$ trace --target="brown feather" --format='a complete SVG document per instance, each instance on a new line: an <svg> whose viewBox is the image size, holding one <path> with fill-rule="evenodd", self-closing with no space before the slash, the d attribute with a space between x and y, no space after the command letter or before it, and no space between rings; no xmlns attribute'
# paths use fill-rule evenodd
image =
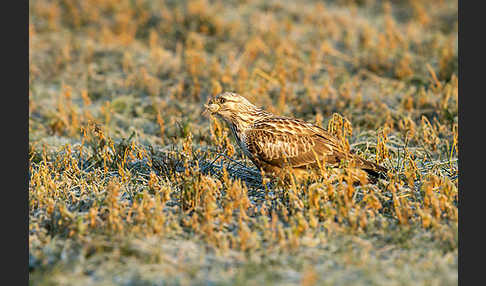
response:
<svg viewBox="0 0 486 286"><path fill-rule="evenodd" d="M223 93L210 100L208 106L213 109L212 113L219 115L230 127L239 146L258 168L275 173L286 167L297 169L317 168L321 162L331 166L336 166L344 159L356 167L364 170L375 177L387 172L385 168L349 152L343 147L338 139L322 128L310 123L298 119L277 116L256 107L240 95L233 93Z"/></svg>
<svg viewBox="0 0 486 286"><path fill-rule="evenodd" d="M246 144L249 152L259 157L263 164L268 164L275 167L281 167L288 166L292 168L305 168L309 167L313 168L317 167L316 156L322 163L323 159L328 165L337 165L343 159L347 159L346 154L340 146L338 140L322 129L317 128L313 125L300 120L280 117L273 117L258 121L245 132ZM355 155L347 154L350 159L354 159ZM358 163L362 166L362 161L359 159Z"/></svg>

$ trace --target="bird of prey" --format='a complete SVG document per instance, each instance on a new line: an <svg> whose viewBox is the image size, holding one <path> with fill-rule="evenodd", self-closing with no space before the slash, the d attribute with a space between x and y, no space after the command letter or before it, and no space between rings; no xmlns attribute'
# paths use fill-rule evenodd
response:
<svg viewBox="0 0 486 286"><path fill-rule="evenodd" d="M340 141L326 130L316 125L294 118L278 116L259 108L237 93L225 92L211 98L205 106L207 112L216 115L225 121L231 130L237 143L243 152L258 168L268 174L279 176L284 168L290 167L294 173L300 173L304 170L320 168L323 162L327 166L338 167L342 160L349 162L351 166L366 171L372 178L383 177L387 169L347 151L343 147Z"/></svg>

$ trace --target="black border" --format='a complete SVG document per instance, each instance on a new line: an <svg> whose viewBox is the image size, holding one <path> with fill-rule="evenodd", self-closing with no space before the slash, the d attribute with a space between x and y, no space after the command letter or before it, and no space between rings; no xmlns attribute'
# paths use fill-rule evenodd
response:
<svg viewBox="0 0 486 286"><path fill-rule="evenodd" d="M4 112L2 112L3 140L2 156L4 169L3 173L2 196L3 203L1 208L2 228L2 239L3 261L5 266L2 270L4 284L15 285L29 285L28 261L29 255L29 248L28 180L28 133L29 127L28 122L29 114L28 110L29 98L29 41L28 37L29 21L29 1L12 1L3 6L0 26L3 31L2 50L3 60L1 65L3 70L2 85L2 100Z"/></svg>
<svg viewBox="0 0 486 286"><path fill-rule="evenodd" d="M481 115L485 114L484 106L481 102L484 97L485 89L480 85L485 81L484 62L479 58L486 48L483 43L484 35L484 24L481 20L484 16L484 10L471 4L481 2L469 1L458 1L459 11L458 17L459 65L459 115L458 120L459 136L458 142L459 146L459 221L458 264L459 284L466 285L474 285L476 281L480 281L484 266L482 262L482 252L480 248L484 243L484 239L481 233L484 223L484 201L480 196L484 196L484 182L478 181L484 177L484 159L477 156L484 154L485 142L482 138L484 131L484 119ZM476 261L474 256L478 256Z"/></svg>

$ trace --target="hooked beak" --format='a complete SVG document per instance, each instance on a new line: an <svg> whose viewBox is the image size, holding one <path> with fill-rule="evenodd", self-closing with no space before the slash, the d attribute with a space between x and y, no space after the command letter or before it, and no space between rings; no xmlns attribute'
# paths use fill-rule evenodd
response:
<svg viewBox="0 0 486 286"><path fill-rule="evenodd" d="M220 108L221 107L217 104L207 104L203 106L205 107L205 113L209 112L208 111L212 114L216 113Z"/></svg>

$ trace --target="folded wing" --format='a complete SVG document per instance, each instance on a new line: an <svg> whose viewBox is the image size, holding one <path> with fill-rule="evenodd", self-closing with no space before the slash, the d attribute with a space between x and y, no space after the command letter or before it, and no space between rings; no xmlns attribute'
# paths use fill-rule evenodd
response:
<svg viewBox="0 0 486 286"><path fill-rule="evenodd" d="M331 165L339 163L342 159L346 158L346 154L340 146L338 140L323 129L308 123L298 120L278 117L276 118L268 118L264 120L256 122L250 129L246 131L246 144L250 152L260 160L268 164L278 167L288 166L295 168L318 167L317 158Z"/></svg>
<svg viewBox="0 0 486 286"><path fill-rule="evenodd" d="M299 120L288 118L274 117L264 119L255 123L245 134L246 144L249 151L253 156L255 161L275 167L280 167L288 166L294 168L317 168L322 161L327 165L335 166L340 163L343 159L366 171L373 176L377 176L381 173L386 173L386 169L372 162L366 160L346 151L338 140L325 130L312 124Z"/></svg>

